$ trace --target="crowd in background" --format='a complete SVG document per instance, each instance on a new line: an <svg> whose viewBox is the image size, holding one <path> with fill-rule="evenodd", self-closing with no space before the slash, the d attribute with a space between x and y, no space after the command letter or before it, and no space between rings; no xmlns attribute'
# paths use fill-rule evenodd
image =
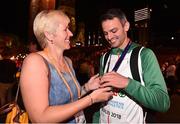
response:
<svg viewBox="0 0 180 124"><path fill-rule="evenodd" d="M73 63L74 69L75 69L77 78L80 84L82 85L88 81L90 77L91 77L96 74L99 73L99 64L100 56L110 48L105 48L97 46L93 46L95 47L82 47L81 49L77 48L72 48L72 50L68 51L65 52L66 56L70 57Z"/></svg>
<svg viewBox="0 0 180 124"><path fill-rule="evenodd" d="M170 57L166 59L166 62L165 60L163 64L162 62L161 69L163 74L168 88L169 94L171 95L175 93L180 93L180 56L176 56L174 57Z"/></svg>
<svg viewBox="0 0 180 124"><path fill-rule="evenodd" d="M28 54L32 52L36 52L41 49L36 41L32 41L28 43L26 48L26 52L22 54L22 53L19 54L15 57L10 53L6 51L8 50L6 45L5 42L0 42L0 106L2 106L7 103L13 101L15 96L18 82L18 79L20 76L21 67L23 60L26 56Z"/></svg>

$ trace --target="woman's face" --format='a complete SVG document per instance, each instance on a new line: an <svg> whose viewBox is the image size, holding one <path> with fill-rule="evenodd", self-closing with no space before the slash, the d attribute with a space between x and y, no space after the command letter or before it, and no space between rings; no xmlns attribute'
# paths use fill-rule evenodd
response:
<svg viewBox="0 0 180 124"><path fill-rule="evenodd" d="M71 31L69 29L69 25L70 21L68 17L66 16L61 16L58 21L59 21L59 25L57 27L54 39L54 42L57 47L63 50L70 49L70 37L74 36L73 35Z"/></svg>

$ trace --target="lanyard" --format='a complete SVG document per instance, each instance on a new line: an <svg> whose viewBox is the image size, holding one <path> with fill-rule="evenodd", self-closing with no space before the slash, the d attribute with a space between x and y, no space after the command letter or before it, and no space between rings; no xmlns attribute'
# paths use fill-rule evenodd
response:
<svg viewBox="0 0 180 124"><path fill-rule="evenodd" d="M52 65L54 66L57 71L59 75L62 79L68 90L70 94L71 101L73 101L73 94L69 85L65 78L61 72L57 65L57 63L53 57L51 56L50 55L48 49L44 49L44 52L50 60ZM74 82L78 92L78 98L80 98L80 90L77 80L76 81L74 74L73 76L72 70L71 70L69 65L66 59L65 58L65 63L69 73L70 73L71 78L72 76L73 82Z"/></svg>
<svg viewBox="0 0 180 124"><path fill-rule="evenodd" d="M115 73L118 69L123 60L131 45L131 41L129 41L129 42L126 46L121 55L117 61L115 65L112 70L113 71L115 71ZM110 61L109 59L107 71L109 70L110 63L111 59L111 55L110 57Z"/></svg>

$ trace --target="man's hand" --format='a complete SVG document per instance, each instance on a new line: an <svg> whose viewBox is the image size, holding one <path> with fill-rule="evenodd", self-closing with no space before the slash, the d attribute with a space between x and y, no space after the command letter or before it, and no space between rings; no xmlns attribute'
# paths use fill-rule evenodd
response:
<svg viewBox="0 0 180 124"><path fill-rule="evenodd" d="M122 89L126 88L128 84L129 80L128 78L121 75L113 71L108 73L107 73L102 76L100 82L100 87L106 87L110 86L115 88Z"/></svg>

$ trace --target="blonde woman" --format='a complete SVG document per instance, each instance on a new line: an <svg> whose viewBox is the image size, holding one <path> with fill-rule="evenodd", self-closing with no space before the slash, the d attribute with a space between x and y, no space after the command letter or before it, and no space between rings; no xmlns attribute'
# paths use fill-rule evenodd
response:
<svg viewBox="0 0 180 124"><path fill-rule="evenodd" d="M84 86L80 87L75 75L71 60L67 57L63 56L64 50L70 49L70 39L73 35L69 28L70 20L66 14L59 10L46 10L41 12L36 16L33 27L34 33L37 39L43 50L38 52L29 54L25 59L23 63L20 80L20 86L25 107L29 115L31 122L39 122L54 123L58 122L73 123L86 123L82 110L85 108L95 103L109 100L113 94L110 87L103 88L99 88L99 77L96 75L91 78ZM83 97L81 96L88 92L91 90L95 90L87 96Z"/></svg>

